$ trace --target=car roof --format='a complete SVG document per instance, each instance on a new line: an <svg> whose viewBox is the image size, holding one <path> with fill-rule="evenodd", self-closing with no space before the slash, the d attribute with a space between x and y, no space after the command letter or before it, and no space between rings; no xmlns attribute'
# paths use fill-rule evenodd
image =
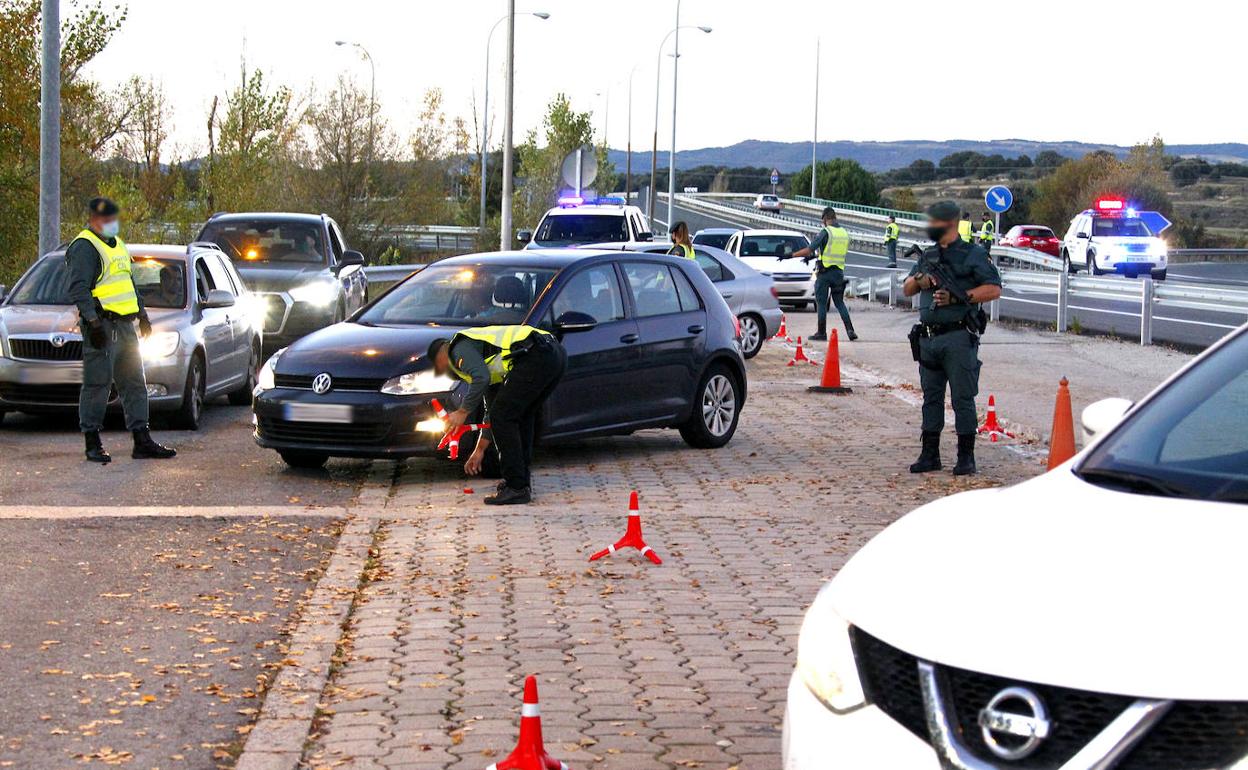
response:
<svg viewBox="0 0 1248 770"><path fill-rule="evenodd" d="M755 235L775 235L798 236L804 236L804 234L796 230L774 229L745 229L742 231L744 236Z"/></svg>
<svg viewBox="0 0 1248 770"><path fill-rule="evenodd" d="M466 264L531 266L538 265L549 265L560 269L583 261L612 256L618 256L621 251L598 248L569 248L548 248L474 253L453 257L433 263L429 266Z"/></svg>
<svg viewBox="0 0 1248 770"><path fill-rule="evenodd" d="M576 214L603 215L621 215L628 211L641 211L637 206L618 204L586 204L578 206L556 207L548 210L547 216L562 216Z"/></svg>
<svg viewBox="0 0 1248 770"><path fill-rule="evenodd" d="M742 229L743 228L731 227L711 227L709 228L703 228L695 231L695 237L699 234L732 234Z"/></svg>
<svg viewBox="0 0 1248 770"><path fill-rule="evenodd" d="M324 215L320 214L293 212L228 212L214 214L208 222L220 222L261 220L315 223L319 223Z"/></svg>
<svg viewBox="0 0 1248 770"><path fill-rule="evenodd" d="M139 244L127 243L127 247L133 259L142 259L146 257L152 257L166 259L186 259L188 255L188 247L182 245L160 244ZM68 243L65 248L60 248L43 256L43 259L54 258L63 258L67 252ZM215 249L197 247L195 251L220 251Z"/></svg>

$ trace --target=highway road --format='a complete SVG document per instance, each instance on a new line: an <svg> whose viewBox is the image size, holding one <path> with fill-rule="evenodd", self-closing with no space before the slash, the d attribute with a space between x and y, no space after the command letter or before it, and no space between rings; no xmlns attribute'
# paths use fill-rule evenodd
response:
<svg viewBox="0 0 1248 770"><path fill-rule="evenodd" d="M1200 311L1191 309L1156 307L1152 326L1154 341L1196 348L1204 348L1248 320L1242 314ZM1140 303L1075 296L1070 299L1070 321L1073 328L1138 340L1140 325ZM1001 318L1044 324L1055 324L1057 310L1056 292L1036 289L1013 290L1007 289L1002 297ZM1232 263L1192 263L1172 266L1169 271L1171 280L1235 288L1248 287L1248 265ZM678 198L674 211L693 231L709 227L741 226L741 222L682 206ZM862 251L851 251L847 259L847 275L859 277L878 275L887 269L884 256ZM797 217L807 224L818 226L817 216L798 210L787 210L779 217L774 217L777 228L792 227L782 217ZM715 201L720 204L757 214L747 202ZM666 206L662 200L657 207L656 223L665 228ZM881 229L852 223L848 229L879 233ZM902 259L897 270L908 271L915 262ZM1134 281L1124 277L1121 281Z"/></svg>

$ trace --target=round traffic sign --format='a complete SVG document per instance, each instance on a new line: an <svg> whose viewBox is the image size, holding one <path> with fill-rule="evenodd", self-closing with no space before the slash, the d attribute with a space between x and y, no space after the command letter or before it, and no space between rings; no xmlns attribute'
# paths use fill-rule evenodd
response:
<svg viewBox="0 0 1248 770"><path fill-rule="evenodd" d="M985 205L991 211L998 214L1009 210L1012 205L1013 199L1011 191L1006 187L1002 185L996 185L988 189L985 195Z"/></svg>

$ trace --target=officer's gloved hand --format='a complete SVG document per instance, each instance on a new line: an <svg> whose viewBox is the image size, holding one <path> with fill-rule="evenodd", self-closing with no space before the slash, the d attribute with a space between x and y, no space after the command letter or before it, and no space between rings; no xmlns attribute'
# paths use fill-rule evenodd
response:
<svg viewBox="0 0 1248 770"><path fill-rule="evenodd" d="M102 322L98 319L93 319L88 324L88 339L93 348L101 349L105 347L107 343L107 337Z"/></svg>
<svg viewBox="0 0 1248 770"><path fill-rule="evenodd" d="M150 336L152 332L152 325L146 313L139 315L138 319L139 333L141 338L146 338Z"/></svg>

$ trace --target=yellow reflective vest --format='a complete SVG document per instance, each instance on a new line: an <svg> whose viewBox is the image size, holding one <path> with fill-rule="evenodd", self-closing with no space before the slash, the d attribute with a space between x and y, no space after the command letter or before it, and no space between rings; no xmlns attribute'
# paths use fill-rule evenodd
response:
<svg viewBox="0 0 1248 770"><path fill-rule="evenodd" d="M501 325L470 328L455 334L448 347L448 352L462 337L486 343L484 358L490 373L490 384L499 384L505 379L513 365L510 353L513 345L526 339L535 334L544 334L551 336L549 332L526 325ZM471 376L459 369L453 355L449 361L449 367L454 375L465 382L472 383Z"/></svg>
<svg viewBox="0 0 1248 770"><path fill-rule="evenodd" d="M982 223L979 233L980 242L990 244L995 240L995 226L991 219Z"/></svg>
<svg viewBox="0 0 1248 770"><path fill-rule="evenodd" d="M136 315L139 311L137 292L132 279L132 261L128 249L120 238L115 238L116 246L110 246L90 229L84 229L76 237L88 241L94 246L100 257L101 268L91 293L103 310L123 316Z"/></svg>
<svg viewBox="0 0 1248 770"><path fill-rule="evenodd" d="M837 267L843 270L845 266L850 238L847 230L838 226L824 226L827 234L827 240L820 254L820 261L823 268Z"/></svg>
<svg viewBox="0 0 1248 770"><path fill-rule="evenodd" d="M695 259L696 257L695 252L692 246L681 244L674 244L672 248L669 252L670 255L679 256L689 259Z"/></svg>
<svg viewBox="0 0 1248 770"><path fill-rule="evenodd" d="M973 224L968 220L959 220L958 230L959 234L964 241L970 243L973 239Z"/></svg>
<svg viewBox="0 0 1248 770"><path fill-rule="evenodd" d="M898 240L900 227L895 223L886 224L885 233L886 242Z"/></svg>

